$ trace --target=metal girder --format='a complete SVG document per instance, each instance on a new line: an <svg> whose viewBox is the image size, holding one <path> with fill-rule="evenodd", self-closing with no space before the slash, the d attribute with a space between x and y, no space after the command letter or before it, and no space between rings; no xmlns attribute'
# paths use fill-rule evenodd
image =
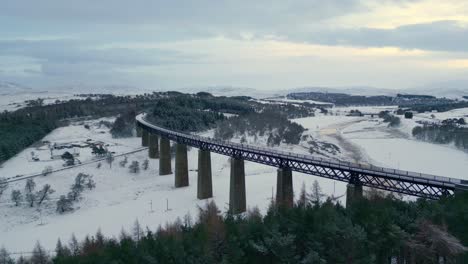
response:
<svg viewBox="0 0 468 264"><path fill-rule="evenodd" d="M280 168L288 167L293 171L350 183L410 195L431 199L437 199L443 196L453 195L457 185L460 184L460 180L442 177L431 179L433 178L411 176L418 173L403 172L392 170L396 173L386 173L392 169L385 170L379 167L371 167L371 169L361 169L357 165L349 163L340 164L329 162L319 162L313 158L301 157L297 154L280 152L278 151L241 144L234 143L197 136L182 133L162 128L148 122L141 115L137 117L137 125L143 129L169 139L176 142L219 154Z"/></svg>

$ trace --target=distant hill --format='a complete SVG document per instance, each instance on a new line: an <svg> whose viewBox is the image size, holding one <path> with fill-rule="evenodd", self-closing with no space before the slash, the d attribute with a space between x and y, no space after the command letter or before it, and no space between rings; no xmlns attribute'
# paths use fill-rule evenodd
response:
<svg viewBox="0 0 468 264"><path fill-rule="evenodd" d="M0 82L0 95L7 95L21 93L27 92L31 92L33 90L30 88L13 82L1 81Z"/></svg>

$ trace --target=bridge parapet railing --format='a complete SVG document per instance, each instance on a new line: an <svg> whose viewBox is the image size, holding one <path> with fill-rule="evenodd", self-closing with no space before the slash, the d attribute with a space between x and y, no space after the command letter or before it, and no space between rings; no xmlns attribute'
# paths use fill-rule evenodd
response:
<svg viewBox="0 0 468 264"><path fill-rule="evenodd" d="M325 158L285 151L258 146L256 146L200 136L167 129L154 125L144 119L144 115L137 115L137 121L146 126L162 133L175 136L177 138L184 138L231 148L231 149L257 153L263 155L275 156L282 159L294 159L301 162L310 163L318 165L326 165L333 168L334 167L338 169L369 173L408 181L409 180L427 183L436 183L446 185L461 184L461 180L459 179L420 173L376 166L371 164L353 163L346 161Z"/></svg>

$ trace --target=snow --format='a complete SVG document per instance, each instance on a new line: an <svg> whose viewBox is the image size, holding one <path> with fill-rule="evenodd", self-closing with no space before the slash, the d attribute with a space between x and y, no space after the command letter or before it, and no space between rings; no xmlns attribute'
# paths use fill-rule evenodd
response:
<svg viewBox="0 0 468 264"><path fill-rule="evenodd" d="M144 226L154 230L159 226L183 217L188 213L195 219L199 207L212 199L200 200L196 199L197 165L197 149L191 147L188 153L190 186L178 189L174 188L174 175L158 176L158 160L150 160L149 170L134 174L129 173L128 168L119 167L119 162L123 157L116 158L111 169L104 161L100 169L93 163L34 178L38 188L49 183L56 192L52 194L51 200L41 207L41 211L26 206L14 207L10 200L10 192L14 189L24 190L25 181L12 182L0 201L0 246L4 246L11 251L30 251L38 239L48 249L53 250L58 237L66 243L73 233L81 240L88 234L92 235L100 228L106 236L118 236L122 228L130 231L136 219ZM375 117L345 117L346 111L356 108L364 112L379 112L386 107L352 108L332 108L338 116L318 114L314 117L302 118L293 120L308 129L305 134L313 138L338 145L343 151L331 158L371 163L375 165L459 178L468 179L468 175L460 173L468 171L468 154L451 146L439 145L413 140L410 131L419 121L427 117L417 114L414 119L402 119L402 126L398 128L388 128L386 123ZM97 126L100 120L92 120L57 129L43 139L59 143L82 142L88 139L105 142L117 154L139 149L141 145L141 138L113 139L106 128ZM249 209L258 206L261 212L265 212L276 190L276 168L250 162L245 163L247 203ZM0 175L13 176L19 174L30 174L41 172L46 164L61 169L62 161L47 161L48 149L29 148L4 164L0 171ZM227 209L229 198L230 166L228 157L212 153L212 164L214 200L224 213ZM55 203L59 196L66 194L78 173L85 173L93 175L96 182L96 189L84 191L82 200L74 204L75 211L61 215L55 212ZM296 199L303 183L310 189L314 180L318 181L324 193L337 197L345 194L346 184L326 179L294 172L294 187ZM302 153L308 153L308 146L302 142L299 146L282 145L275 148ZM135 160L142 162L149 157L146 150L127 155L129 163ZM94 161L89 149L80 149L80 160L85 161ZM265 137L246 137L248 143L265 144ZM28 160L31 151L35 151L44 161L32 162ZM436 118L442 118L465 114L464 110L456 110ZM212 135L213 131L206 131L203 135ZM84 128L85 123L91 125L89 130ZM341 197L339 201L343 204L345 198ZM232 141L241 141L239 136ZM166 210L166 201L170 210Z"/></svg>
<svg viewBox="0 0 468 264"><path fill-rule="evenodd" d="M198 208L210 200L200 200L196 199L197 165L198 149L192 148L188 151L190 187L174 189L174 175L158 176L158 160L150 160L150 167L148 171L142 171L138 174L130 174L127 168L119 167L119 162L123 157L116 158L111 169L105 161L99 170L94 163L34 178L37 189L49 183L56 192L52 194L51 200L41 207L41 212L34 208L30 208L25 204L15 208L10 199L10 192L14 189L24 190L25 181L11 182L9 188L0 199L0 245L14 252L30 251L38 240L48 249L53 250L57 239L67 242L73 233L81 240L88 234L93 235L100 228L106 236L118 236L123 228L129 231L136 219L143 225L154 230L160 225L172 222L188 213L193 217L197 216ZM258 206L262 212L265 212L276 189L276 168L255 163L245 162L247 202L249 209ZM112 150L123 151L140 148L141 138L112 139L109 134L97 134L93 132L96 128L92 125L90 132L81 125L74 124L68 127L60 128L54 131L43 140L54 141L75 141L79 139L90 138L118 144ZM212 164L214 200L223 212L227 210L229 198L230 166L228 157L212 153ZM96 189L84 191L82 200L74 204L75 211L61 215L55 212L55 203L59 196L66 194L78 173L85 173L93 175L96 182ZM343 196L346 184L299 173L294 173L294 188L298 196L303 183L310 189L314 180L318 181L325 193L336 196ZM23 153L7 162L0 172L6 171L10 174L17 170L26 173L40 172L43 168L27 161L24 156L31 151L26 149ZM127 155L129 163L134 160L141 162L149 157L146 151ZM170 210L166 211L166 198L168 202ZM150 203L152 203L154 212L151 212ZM339 200L344 204L344 196Z"/></svg>

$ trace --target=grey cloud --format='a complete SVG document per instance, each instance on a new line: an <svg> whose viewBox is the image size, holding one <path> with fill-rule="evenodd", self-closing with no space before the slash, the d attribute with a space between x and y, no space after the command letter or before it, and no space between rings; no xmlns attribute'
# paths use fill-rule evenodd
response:
<svg viewBox="0 0 468 264"><path fill-rule="evenodd" d="M0 16L4 16L28 20L53 21L60 21L68 23L77 22L88 24L148 24L162 25L167 27L196 28L201 27L207 30L215 30L221 27L226 28L233 27L239 29L256 28L273 29L285 24L292 25L299 23L312 22L353 12L362 8L359 0L298 0L294 1L276 0L258 0L254 1L224 0L215 1L209 0L174 0L170 1L162 0L139 0L135 1L121 0L86 0L74 1L52 0L35 1L18 0L3 2L0 11Z"/></svg>
<svg viewBox="0 0 468 264"><path fill-rule="evenodd" d="M199 58L200 55L192 55L186 54L176 51L157 49L128 49L120 48L98 49L93 45L86 43L82 43L70 40L47 40L37 41L15 40L13 41L0 41L0 55L12 55L30 57L45 62L51 62L71 64L86 63L96 63L122 65L155 65L175 63L188 63Z"/></svg>
<svg viewBox="0 0 468 264"><path fill-rule="evenodd" d="M394 29L375 29L371 28L353 29L320 30L316 32L307 32L309 33L297 32L292 37L293 39L328 45L342 45L366 47L386 47L390 46L397 47L404 49L417 49L437 51L468 52L468 28L459 26L456 21L439 21L434 23L418 24L401 26Z"/></svg>

